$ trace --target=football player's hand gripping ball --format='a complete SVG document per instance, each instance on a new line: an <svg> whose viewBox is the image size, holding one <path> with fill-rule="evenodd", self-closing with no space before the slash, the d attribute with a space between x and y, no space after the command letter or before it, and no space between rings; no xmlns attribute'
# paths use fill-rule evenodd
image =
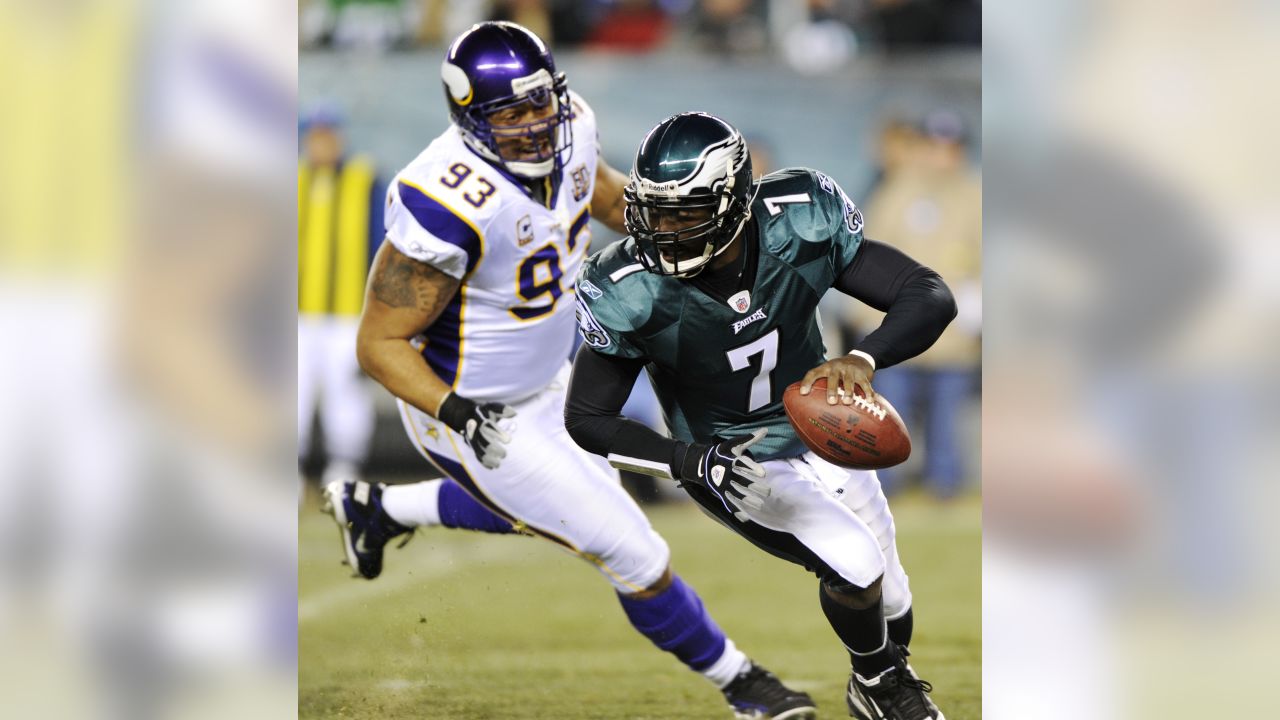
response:
<svg viewBox="0 0 1280 720"><path fill-rule="evenodd" d="M765 470L750 454L749 448L767 435L767 429L760 429L749 435L736 436L714 444L691 444L687 452L681 471L681 483L694 483L704 486L719 498L729 512L742 522L746 522L750 519L745 510L759 510L771 492L764 482Z"/></svg>
<svg viewBox="0 0 1280 720"><path fill-rule="evenodd" d="M496 469L507 454L506 446L512 441L511 435L499 425L500 421L516 417L516 411L503 403L491 402L480 404L454 393L450 393L441 405L437 417L456 432L460 434L472 449L483 466L490 469Z"/></svg>
<svg viewBox="0 0 1280 720"><path fill-rule="evenodd" d="M801 380L800 395L808 395L817 380L826 378L827 404L832 405L839 403L850 405L854 403L855 388L859 388L863 397L870 401L875 401L876 395L871 384L875 370L866 359L855 355L845 355L828 361L808 371Z"/></svg>

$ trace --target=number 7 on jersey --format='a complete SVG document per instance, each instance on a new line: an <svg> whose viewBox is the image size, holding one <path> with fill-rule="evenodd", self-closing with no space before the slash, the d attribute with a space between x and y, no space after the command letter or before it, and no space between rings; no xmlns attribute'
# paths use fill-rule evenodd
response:
<svg viewBox="0 0 1280 720"><path fill-rule="evenodd" d="M750 368L750 359L757 354L762 356L760 370L752 381L748 402L747 412L751 412L770 403L771 395L771 386L770 375L777 363L777 357L779 330L776 328L768 334L750 343L727 351L726 356L734 372Z"/></svg>
<svg viewBox="0 0 1280 720"><path fill-rule="evenodd" d="M787 204L808 203L813 202L807 193L799 194L776 196L764 198L763 202L771 217L776 216L783 212L781 205Z"/></svg>

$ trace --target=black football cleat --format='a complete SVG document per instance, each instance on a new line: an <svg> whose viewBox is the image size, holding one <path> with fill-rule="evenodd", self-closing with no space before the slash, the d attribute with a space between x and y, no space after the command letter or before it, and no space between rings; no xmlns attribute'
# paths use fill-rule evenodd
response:
<svg viewBox="0 0 1280 720"><path fill-rule="evenodd" d="M748 669L739 674L723 691L737 720L816 720L816 706L811 697L805 693L789 689L774 675L753 662Z"/></svg>
<svg viewBox="0 0 1280 720"><path fill-rule="evenodd" d="M322 509L333 516L340 530L347 563L361 576L371 580L381 574L384 548L389 541L401 535L407 535L405 543L412 537L412 529L393 520L382 508L383 484L372 484L362 480L353 482L333 481L324 488L325 503Z"/></svg>
<svg viewBox="0 0 1280 720"><path fill-rule="evenodd" d="M906 660L906 649L895 666L869 681L854 673L850 678L846 699L850 715L858 720L945 720L945 716L932 701L928 694L932 689L931 683L921 680Z"/></svg>

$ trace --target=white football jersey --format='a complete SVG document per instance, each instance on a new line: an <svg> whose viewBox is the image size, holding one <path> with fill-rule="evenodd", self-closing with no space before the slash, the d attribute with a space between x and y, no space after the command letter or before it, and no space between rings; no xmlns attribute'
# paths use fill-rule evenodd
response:
<svg viewBox="0 0 1280 720"><path fill-rule="evenodd" d="M491 165L467 147L456 127L452 125L394 178L387 191L386 238L404 254L462 280L462 286L437 321L414 341L433 370L458 393L471 399L513 402L530 396L548 385L568 359L575 334L574 281L590 244L589 205L594 189L598 151L594 113L578 95L571 93L573 146L551 198L551 208L536 202L515 178Z"/></svg>

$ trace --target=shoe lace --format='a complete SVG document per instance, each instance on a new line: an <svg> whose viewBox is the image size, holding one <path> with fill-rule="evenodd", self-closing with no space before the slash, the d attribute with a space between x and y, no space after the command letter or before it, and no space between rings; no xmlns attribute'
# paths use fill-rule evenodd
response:
<svg viewBox="0 0 1280 720"><path fill-rule="evenodd" d="M904 659L898 666L894 675L895 692L892 693L892 702L897 708L906 711L905 717L916 717L927 718L932 716L924 694L932 691L932 684L914 676L907 667Z"/></svg>
<svg viewBox="0 0 1280 720"><path fill-rule="evenodd" d="M770 704L783 701L791 697L792 693L771 673L759 665L753 665L741 675L725 690L730 699L748 699L755 702Z"/></svg>
<svg viewBox="0 0 1280 720"><path fill-rule="evenodd" d="M913 676L908 672L904 672L901 682L903 686L919 690L925 693L931 693L933 689L931 683L922 679L919 679Z"/></svg>

